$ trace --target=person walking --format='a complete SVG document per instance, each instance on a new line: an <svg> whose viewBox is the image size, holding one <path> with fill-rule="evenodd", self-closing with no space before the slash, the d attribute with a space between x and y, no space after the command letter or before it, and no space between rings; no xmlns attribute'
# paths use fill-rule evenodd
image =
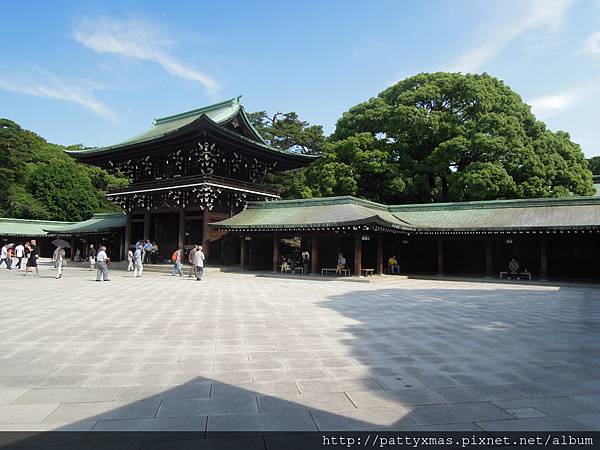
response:
<svg viewBox="0 0 600 450"><path fill-rule="evenodd" d="M133 256L134 272L135 277L138 278L142 276L143 269L142 258L142 246L138 246L135 251Z"/></svg>
<svg viewBox="0 0 600 450"><path fill-rule="evenodd" d="M109 272L108 267L109 259L106 253L106 246L100 246L99 250L96 256L96 262L97 272L96 281L110 281L109 276Z"/></svg>
<svg viewBox="0 0 600 450"><path fill-rule="evenodd" d="M190 272L188 276L188 277L192 277L193 275L195 278L196 272L195 255L197 251L198 247L198 245L194 245L190 251L188 255L188 260L190 264Z"/></svg>
<svg viewBox="0 0 600 450"><path fill-rule="evenodd" d="M305 274L305 275L309 273L310 263L310 255L308 251L304 250L301 254L302 265L303 269L303 274Z"/></svg>
<svg viewBox="0 0 600 450"><path fill-rule="evenodd" d="M96 252L93 244L89 245L88 258L90 265L89 271L93 271L95 268L96 256Z"/></svg>
<svg viewBox="0 0 600 450"><path fill-rule="evenodd" d="M177 272L181 276L179 277L183 276L182 269L182 265L183 247L180 247L173 253L172 258L174 265L173 264L172 276L175 276Z"/></svg>
<svg viewBox="0 0 600 450"><path fill-rule="evenodd" d="M37 262L39 255L39 248L37 244L36 240L32 239L30 245L30 251L26 266L26 276L29 272L29 268L35 268L36 274L39 278L39 268Z"/></svg>
<svg viewBox="0 0 600 450"><path fill-rule="evenodd" d="M128 263L127 271L132 271L134 270L134 266L133 262L134 254L130 248L128 251L127 257Z"/></svg>
<svg viewBox="0 0 600 450"><path fill-rule="evenodd" d="M202 279L204 272L204 266L205 256L202 250L202 246L198 246L198 248L194 256L195 272L196 277L196 281L202 281Z"/></svg>
<svg viewBox="0 0 600 450"><path fill-rule="evenodd" d="M57 270L56 279L62 278L62 272L65 256L65 251L62 247L58 246L55 251L53 255L52 260L54 261L56 270Z"/></svg>
<svg viewBox="0 0 600 450"><path fill-rule="evenodd" d="M142 250L142 263L145 264L149 264L150 260L150 253L152 249L152 244L148 238L143 245Z"/></svg>
<svg viewBox="0 0 600 450"><path fill-rule="evenodd" d="M0 254L0 266L4 263L7 267L8 269L8 248L7 244L5 244L1 247Z"/></svg>
<svg viewBox="0 0 600 450"><path fill-rule="evenodd" d="M20 270L22 265L22 260L25 254L25 248L23 244L19 243L15 248L15 255L17 259L17 263L16 267Z"/></svg>
<svg viewBox="0 0 600 450"><path fill-rule="evenodd" d="M7 251L7 256L6 260L7 268L8 270L12 270L13 261L13 257L14 253L13 249L11 245L9 245Z"/></svg>

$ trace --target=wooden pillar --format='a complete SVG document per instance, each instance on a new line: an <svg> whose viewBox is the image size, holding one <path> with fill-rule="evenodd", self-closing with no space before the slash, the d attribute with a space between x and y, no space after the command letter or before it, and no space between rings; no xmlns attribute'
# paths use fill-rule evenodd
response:
<svg viewBox="0 0 600 450"><path fill-rule="evenodd" d="M318 239L316 235L313 235L311 241L311 271L313 275L317 275L318 267Z"/></svg>
<svg viewBox="0 0 600 450"><path fill-rule="evenodd" d="M545 237L542 237L540 241L540 277L542 280L546 280L548 275L547 270L547 242Z"/></svg>
<svg viewBox="0 0 600 450"><path fill-rule="evenodd" d="M209 238L210 228L209 224L210 222L210 212L206 207L203 211L202 222L202 246L205 257L208 261L209 256L210 236Z"/></svg>
<svg viewBox="0 0 600 450"><path fill-rule="evenodd" d="M382 273L383 275L383 237L381 236L377 236L377 246L376 267L376 273L381 275Z"/></svg>
<svg viewBox="0 0 600 450"><path fill-rule="evenodd" d="M361 276L362 260L362 238L361 233L357 233L355 236L354 262L354 276Z"/></svg>
<svg viewBox="0 0 600 450"><path fill-rule="evenodd" d="M245 270L246 254L246 236L241 234L240 239L241 239L240 246L240 270Z"/></svg>
<svg viewBox="0 0 600 450"><path fill-rule="evenodd" d="M443 275L444 273L444 257L443 238L440 236L437 241L438 252L437 253L437 275Z"/></svg>
<svg viewBox="0 0 600 450"><path fill-rule="evenodd" d="M144 232L143 239L150 239L150 219L151 221L150 215L150 211L145 211L144 216Z"/></svg>
<svg viewBox="0 0 600 450"><path fill-rule="evenodd" d="M280 257L280 237L278 233L275 233L274 237L273 238L273 258L272 262L273 272L278 272L278 269Z"/></svg>
<svg viewBox="0 0 600 450"><path fill-rule="evenodd" d="M486 251L486 277L492 277L492 241L488 238L485 243Z"/></svg>
<svg viewBox="0 0 600 450"><path fill-rule="evenodd" d="M124 252L125 257L127 256L127 252L129 251L130 242L131 230L131 215L127 213L126 217L125 232L124 240L125 254Z"/></svg>
<svg viewBox="0 0 600 450"><path fill-rule="evenodd" d="M182 206L179 210L178 234L178 248L183 248L185 244L185 212L183 207Z"/></svg>

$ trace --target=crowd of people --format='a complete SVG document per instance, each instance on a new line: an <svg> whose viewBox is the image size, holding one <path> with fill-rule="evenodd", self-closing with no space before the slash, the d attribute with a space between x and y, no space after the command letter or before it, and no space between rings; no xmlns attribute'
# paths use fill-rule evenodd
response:
<svg viewBox="0 0 600 450"><path fill-rule="evenodd" d="M34 270L39 278L38 261L40 257L40 250L35 239L17 245L10 243L3 243L0 252L0 267L5 265L8 270L23 270L23 260L27 261L25 267L25 275ZM145 264L155 264L158 253L158 245L148 240L143 241L139 240L136 244L134 249L128 251L128 265L127 270L133 272L136 278L142 277ZM103 244L97 250L92 243L86 251L90 271L96 271L96 281L110 281L109 269L111 265L111 261L107 254L106 248ZM190 250L187 256L191 268L187 277L194 277L197 281L201 281L204 275L205 255L200 245L194 245ZM51 260L56 270L56 279L62 278L64 268L67 264L65 248L66 245L57 245ZM186 255L183 247L179 247L171 256L173 266L172 275L183 276L183 262ZM79 249L71 259L75 261L83 261Z"/></svg>
<svg viewBox="0 0 600 450"><path fill-rule="evenodd" d="M30 269L35 269L37 275L39 276L39 270L37 265L37 261L39 257L40 250L35 239L30 240L32 241L23 242L16 244L10 243L3 243L0 252L0 268L4 264L8 270L23 270L23 260L26 260L25 267L26 274L30 272Z"/></svg>

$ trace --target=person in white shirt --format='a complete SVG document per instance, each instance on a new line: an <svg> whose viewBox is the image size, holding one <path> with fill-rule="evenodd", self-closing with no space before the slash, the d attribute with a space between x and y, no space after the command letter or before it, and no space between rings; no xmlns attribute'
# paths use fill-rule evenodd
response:
<svg viewBox="0 0 600 450"><path fill-rule="evenodd" d="M62 270L65 256L65 252L63 248L59 246L60 247L57 247L53 255L52 260L54 261L57 272L56 279L58 279L62 277Z"/></svg>
<svg viewBox="0 0 600 450"><path fill-rule="evenodd" d="M15 248L15 255L18 261L17 264L17 268L21 270L22 259L24 258L25 254L25 247L20 242Z"/></svg>
<svg viewBox="0 0 600 450"><path fill-rule="evenodd" d="M3 245L0 251L0 265L1 267L2 263L6 264L7 268L9 267L8 258L8 249L7 245Z"/></svg>
<svg viewBox="0 0 600 450"><path fill-rule="evenodd" d="M134 254L131 249L129 250L128 251L127 256L128 264L127 271L133 271L134 269L134 265L133 260Z"/></svg>
<svg viewBox="0 0 600 450"><path fill-rule="evenodd" d="M109 277L108 264L109 259L106 253L106 246L101 246L96 256L97 276L95 281L110 281Z"/></svg>
<svg viewBox="0 0 600 450"><path fill-rule="evenodd" d="M134 254L133 258L134 270L134 274L136 278L141 277L143 272L142 256L143 252L141 246L137 246L135 251Z"/></svg>
<svg viewBox="0 0 600 450"><path fill-rule="evenodd" d="M202 246L199 246L194 256L194 264L196 268L196 279L197 281L201 281L204 273L204 264L205 256L202 250Z"/></svg>
<svg viewBox="0 0 600 450"><path fill-rule="evenodd" d="M96 252L93 244L89 246L88 255L88 257L90 265L90 271L93 271L95 267L96 257Z"/></svg>

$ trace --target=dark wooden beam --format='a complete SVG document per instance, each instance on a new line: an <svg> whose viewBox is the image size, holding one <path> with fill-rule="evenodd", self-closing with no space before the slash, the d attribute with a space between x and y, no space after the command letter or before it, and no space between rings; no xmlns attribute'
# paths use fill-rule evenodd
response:
<svg viewBox="0 0 600 450"><path fill-rule="evenodd" d="M444 252L443 241L442 237L438 237L437 242L437 275L443 275L444 273Z"/></svg>
<svg viewBox="0 0 600 450"><path fill-rule="evenodd" d="M246 264L246 244L247 246L246 236L242 234L240 237L241 240L240 245L240 270L245 270Z"/></svg>
<svg viewBox="0 0 600 450"><path fill-rule="evenodd" d="M273 272L278 272L278 269L280 257L280 237L278 233L276 233L273 237L273 257L272 262Z"/></svg>
<svg viewBox="0 0 600 450"><path fill-rule="evenodd" d="M362 262L362 237L361 233L356 233L355 236L354 260L354 276L361 276Z"/></svg>
<svg viewBox="0 0 600 450"><path fill-rule="evenodd" d="M383 237L381 236L377 236L377 246L376 273L381 275L382 273L383 275Z"/></svg>
<svg viewBox="0 0 600 450"><path fill-rule="evenodd" d="M540 241L540 277L542 280L546 280L548 276L547 267L547 241L545 237L542 237Z"/></svg>
<svg viewBox="0 0 600 450"><path fill-rule="evenodd" d="M313 275L317 275L318 265L318 239L317 235L313 235L311 239L311 271Z"/></svg>

